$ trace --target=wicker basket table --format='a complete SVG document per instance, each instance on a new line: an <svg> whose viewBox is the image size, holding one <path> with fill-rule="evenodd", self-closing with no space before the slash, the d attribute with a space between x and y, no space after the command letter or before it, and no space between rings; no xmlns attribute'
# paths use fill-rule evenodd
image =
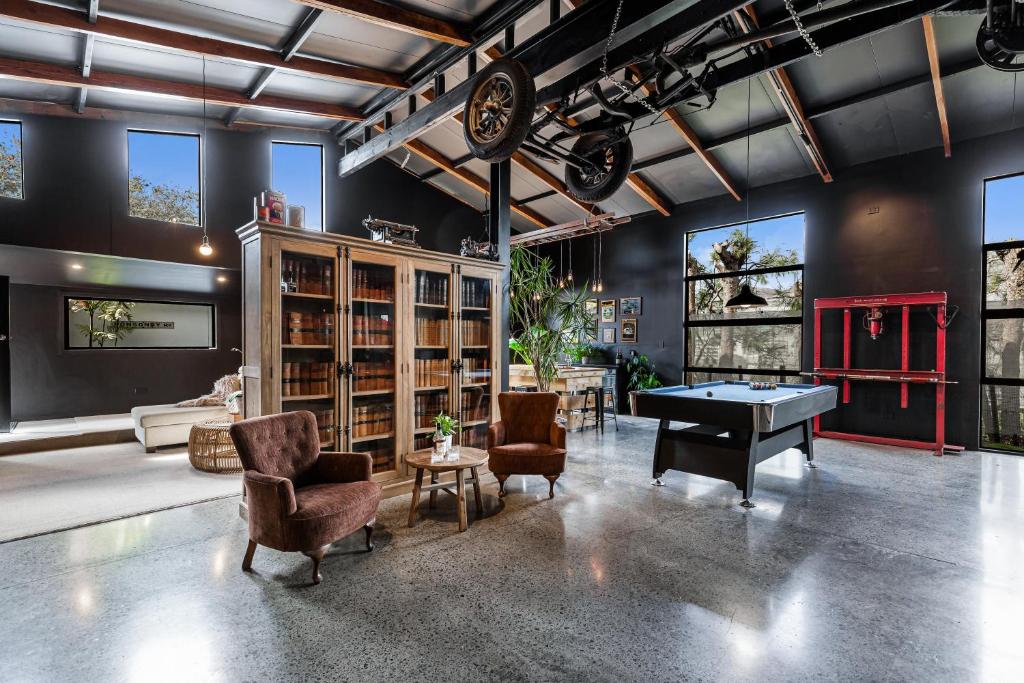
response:
<svg viewBox="0 0 1024 683"><path fill-rule="evenodd" d="M228 431L233 421L230 417L223 417L206 420L193 425L190 432L188 446L189 461L194 468L201 471L215 473L237 473L242 471L242 466Z"/></svg>

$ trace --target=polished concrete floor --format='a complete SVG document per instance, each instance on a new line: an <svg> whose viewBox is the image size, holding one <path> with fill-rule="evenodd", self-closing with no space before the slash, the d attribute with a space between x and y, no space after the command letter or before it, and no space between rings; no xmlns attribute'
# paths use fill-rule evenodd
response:
<svg viewBox="0 0 1024 683"><path fill-rule="evenodd" d="M732 485L670 472L662 489L648 485L655 423L624 419L620 433L571 435L569 468L551 501L543 478L512 478L511 495L499 502L494 484L487 485L486 516L460 535L450 500L410 530L405 525L409 496L387 500L380 511L376 551L360 553L360 535L338 543L323 563L324 584L311 588L307 558L259 549L251 576L238 570L247 535L232 498L0 545L0 679L13 681L388 680L575 680L598 681L751 680L1018 681L1024 670L1021 624L1024 602L1024 458L974 453L947 457L841 442L817 441L818 470L805 469L798 454L786 454L759 466L754 510L743 509Z"/></svg>

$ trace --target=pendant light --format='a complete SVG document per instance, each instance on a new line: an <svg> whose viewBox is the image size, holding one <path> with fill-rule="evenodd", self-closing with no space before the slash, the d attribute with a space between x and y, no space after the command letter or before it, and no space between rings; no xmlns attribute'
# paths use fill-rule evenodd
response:
<svg viewBox="0 0 1024 683"><path fill-rule="evenodd" d="M743 283L739 293L726 302L724 308L730 311L757 308L767 306L767 300L757 294L750 288L748 275L748 282ZM746 174L745 207L746 215L745 230L749 239L750 205L750 187L751 183L750 172L750 144L751 122L751 79L747 79L748 87L748 101L746 147ZM745 254L743 266L745 270L747 257Z"/></svg>
<svg viewBox="0 0 1024 683"><path fill-rule="evenodd" d="M568 257L569 266L568 273L566 277L567 286L573 286L573 276L572 255L573 243L570 237L568 248Z"/></svg>
<svg viewBox="0 0 1024 683"><path fill-rule="evenodd" d="M206 75L206 63L204 57L202 62L203 66L203 123L202 136L200 141L201 159L200 197L201 209L201 219L203 234L198 250L203 257L210 257L214 251L210 243L208 235L206 208L207 201L206 189L206 173L205 152L207 144Z"/></svg>
<svg viewBox="0 0 1024 683"><path fill-rule="evenodd" d="M595 235L592 239L592 265L591 288L591 292L598 293L597 266L597 240Z"/></svg>
<svg viewBox="0 0 1024 683"><path fill-rule="evenodd" d="M563 268L564 259L563 258L563 248L564 246L563 241L559 240L559 270L558 289L564 289L566 285Z"/></svg>
<svg viewBox="0 0 1024 683"><path fill-rule="evenodd" d="M597 236L598 240L597 280L597 292L599 293L603 292L603 234L599 231Z"/></svg>

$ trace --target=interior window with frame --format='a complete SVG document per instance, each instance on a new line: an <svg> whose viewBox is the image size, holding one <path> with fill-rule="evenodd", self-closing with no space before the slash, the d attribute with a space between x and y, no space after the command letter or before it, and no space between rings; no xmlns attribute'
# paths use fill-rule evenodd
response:
<svg viewBox="0 0 1024 683"><path fill-rule="evenodd" d="M287 205L304 207L304 227L310 229L323 230L323 169L323 146L318 144L283 142L274 141L272 145L272 188L276 191L284 194Z"/></svg>
<svg viewBox="0 0 1024 683"><path fill-rule="evenodd" d="M129 215L138 218L197 226L201 226L201 175L200 136L191 134L128 130Z"/></svg>
<svg viewBox="0 0 1024 683"><path fill-rule="evenodd" d="M23 170L22 131L21 122L0 120L0 197L18 199L24 199Z"/></svg>
<svg viewBox="0 0 1024 683"><path fill-rule="evenodd" d="M65 350L177 349L211 349L216 347L216 310L214 304L198 302L152 301L126 298L65 297Z"/></svg>
<svg viewBox="0 0 1024 683"><path fill-rule="evenodd" d="M980 443L983 448L1010 451L1024 451L1024 434L1022 430L1022 406L1024 402L1024 372L1022 368L1022 348L1024 341L1024 222L1024 174L986 180L984 187L984 297L982 309L982 362Z"/></svg>
<svg viewBox="0 0 1024 683"><path fill-rule="evenodd" d="M719 380L757 379L784 382L800 382L803 300L804 214L798 213L763 220L713 228L687 233L686 255L684 335L685 339L684 382L690 384ZM739 293L744 283L767 302L766 306L750 309L726 310L725 303Z"/></svg>

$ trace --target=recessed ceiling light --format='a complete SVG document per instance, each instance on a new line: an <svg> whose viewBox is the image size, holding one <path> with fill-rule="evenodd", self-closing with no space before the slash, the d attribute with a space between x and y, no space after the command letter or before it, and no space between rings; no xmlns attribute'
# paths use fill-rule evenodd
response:
<svg viewBox="0 0 1024 683"><path fill-rule="evenodd" d="M228 278L226 276L222 275L217 277L217 281L220 282L227 282Z"/></svg>
<svg viewBox="0 0 1024 683"><path fill-rule="evenodd" d="M83 266L82 265L77 263L73 263L70 267L74 270L82 270Z"/></svg>

